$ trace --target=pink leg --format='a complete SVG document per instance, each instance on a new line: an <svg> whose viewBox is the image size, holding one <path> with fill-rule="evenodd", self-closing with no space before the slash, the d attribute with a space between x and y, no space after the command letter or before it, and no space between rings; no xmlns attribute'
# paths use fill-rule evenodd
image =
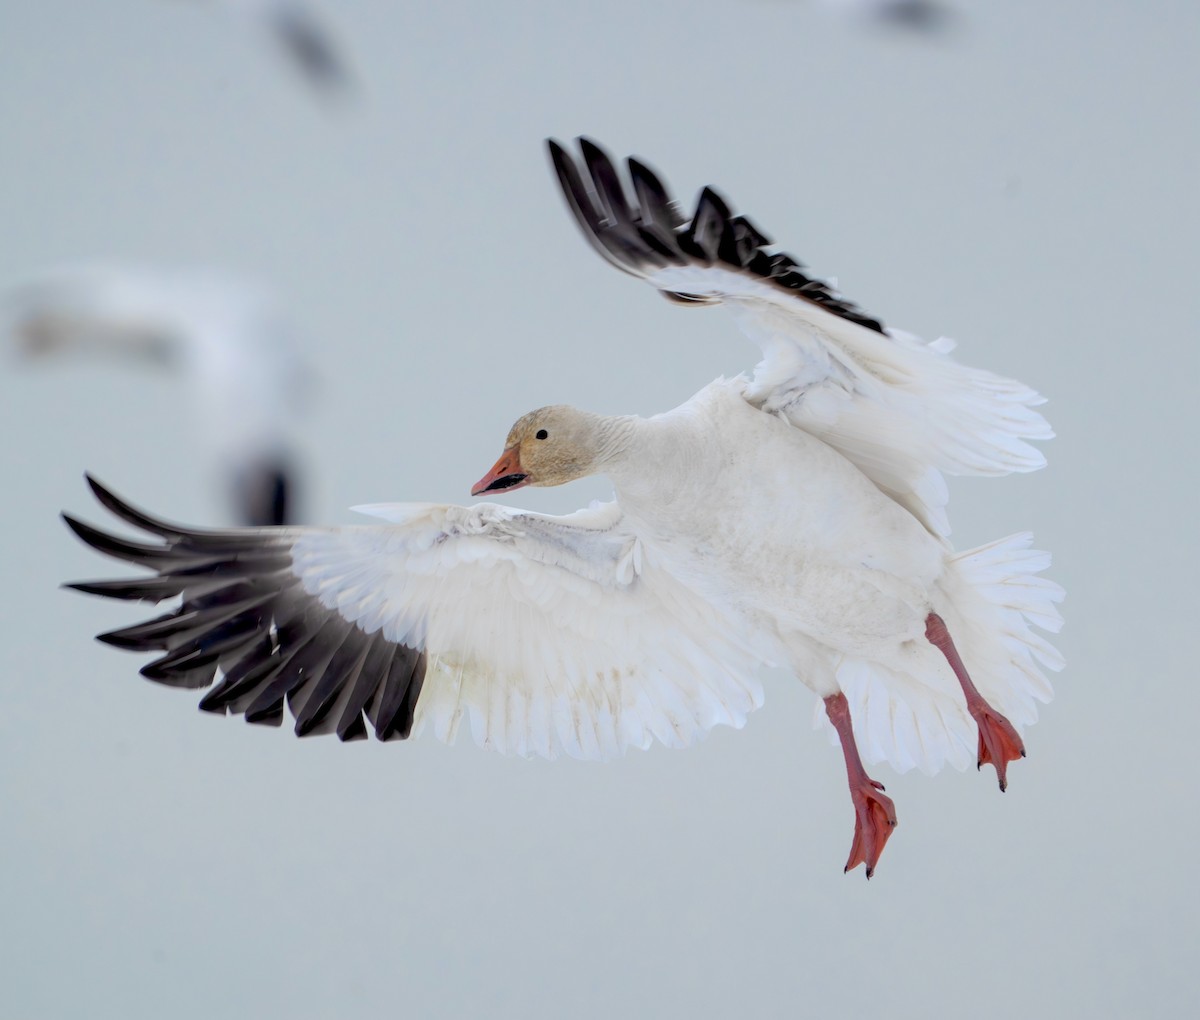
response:
<svg viewBox="0 0 1200 1020"><path fill-rule="evenodd" d="M968 710L977 723L979 734L978 767L991 762L996 768L1001 792L1005 791L1007 784L1006 775L1007 763L1026 756L1022 741L1011 723L985 700L974 685L956 649L942 618L935 613L929 613L926 622L926 636L945 656L955 673L965 694Z"/></svg>
<svg viewBox="0 0 1200 1020"><path fill-rule="evenodd" d="M844 873L862 863L866 864L866 878L871 878L880 855L897 822L893 802L879 791L884 791L883 785L868 776L861 761L853 735L848 704L844 695L840 693L824 699L827 714L839 736L845 760L851 795L856 814L854 839Z"/></svg>

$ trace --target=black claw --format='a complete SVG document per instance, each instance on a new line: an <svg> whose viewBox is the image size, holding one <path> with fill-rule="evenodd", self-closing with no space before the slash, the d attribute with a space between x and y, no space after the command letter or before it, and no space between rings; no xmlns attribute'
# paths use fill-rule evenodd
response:
<svg viewBox="0 0 1200 1020"><path fill-rule="evenodd" d="M868 881L873 877L874 871L872 868L868 867L866 870L866 878Z"/></svg>

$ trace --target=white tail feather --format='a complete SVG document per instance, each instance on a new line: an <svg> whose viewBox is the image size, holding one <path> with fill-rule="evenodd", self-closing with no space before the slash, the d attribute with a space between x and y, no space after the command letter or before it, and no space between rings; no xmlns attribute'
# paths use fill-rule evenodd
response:
<svg viewBox="0 0 1200 1020"><path fill-rule="evenodd" d="M1056 649L1030 626L1057 633L1063 622L1056 605L1065 597L1062 587L1036 575L1050 566L1050 554L1031 549L1032 534L1021 532L951 557L939 585L945 602L935 607L944 620L976 687L986 700L1020 730L1037 720L1036 702L1049 703L1054 692L1042 669L1061 670L1064 661ZM939 651L931 644L920 642L902 668L846 659L838 669L837 680L848 700L860 754L869 762L886 761L901 773L916 767L930 775L948 763L960 769L976 763L977 731L955 677ZM826 728L834 745L838 739L818 702L815 723Z"/></svg>

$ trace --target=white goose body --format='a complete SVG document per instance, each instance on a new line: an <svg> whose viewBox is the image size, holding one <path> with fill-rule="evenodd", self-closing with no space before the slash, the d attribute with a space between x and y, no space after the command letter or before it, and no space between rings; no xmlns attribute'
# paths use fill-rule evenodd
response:
<svg viewBox="0 0 1200 1020"><path fill-rule="evenodd" d="M155 519L91 482L99 501L157 542L131 543L67 517L79 537L104 553L154 570L149 578L78 583L78 589L115 598L183 601L174 613L99 637L123 648L164 651L142 674L172 686L209 687L200 707L277 725L290 710L298 735L334 731L342 738L402 739L423 729L451 741L465 722L483 746L517 754L604 759L653 742L683 747L718 724L740 726L762 700L758 666L783 665L821 697L817 712L841 743L857 817L848 868L864 862L869 877L895 824L895 809L861 761L887 761L899 771L992 763L1004 790L1007 764L1025 755L1020 731L1052 695L1042 669L1062 666L1057 652L1030 628L1058 629L1061 588L1037 576L1050 562L1022 533L958 555L950 547L945 473L996 475L1038 469L1045 460L1026 440L1050 438L1033 389L951 360L949 340L930 343L883 327L783 255L769 252L765 235L706 188L689 222L645 165L629 160L632 198L605 153L583 139L583 169L555 142L550 149L564 194L585 236L607 260L684 304L726 304L765 353L753 376L713 382L677 409L646 419L547 406L515 422L495 466L472 489L473 496L605 473L615 485L616 500L558 518L485 503L467 507L408 503L356 508L389 523L373 526L202 531Z"/></svg>
<svg viewBox="0 0 1200 1020"><path fill-rule="evenodd" d="M745 379L714 382L677 409L648 420L633 419L629 447L604 468L616 488L618 502L648 550L694 590L742 615L746 624L778 648L778 664L791 664L783 650L798 641L837 653L878 656L923 632L923 620L931 607L929 590L941 573L946 547L843 457L816 438L752 407L744 398ZM823 678L801 675L820 694L829 689Z"/></svg>

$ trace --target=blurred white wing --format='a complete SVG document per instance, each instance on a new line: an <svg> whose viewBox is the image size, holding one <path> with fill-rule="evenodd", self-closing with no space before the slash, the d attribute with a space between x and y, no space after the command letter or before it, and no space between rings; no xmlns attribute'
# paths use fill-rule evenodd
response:
<svg viewBox="0 0 1200 1020"><path fill-rule="evenodd" d="M762 698L751 657L725 615L686 589L648 557L613 502L561 518L525 513L490 504L465 507L412 504L364 508L393 522L385 526L199 532L150 518L91 481L96 496L120 518L158 537L153 545L128 542L67 518L78 536L103 553L153 569L157 575L134 580L79 583L73 587L108 597L157 601L181 594L181 607L152 621L99 636L122 648L165 651L142 674L173 686L203 687L221 679L200 704L206 710L243 712L249 721L280 723L287 702L301 734L334 730L344 739L365 736L364 711L381 739L401 738L427 724L440 739L451 741L465 718L479 744L514 754L604 759L655 740L682 748L719 723L740 727Z"/></svg>
<svg viewBox="0 0 1200 1020"><path fill-rule="evenodd" d="M243 284L211 273L158 271L112 265L61 267L41 274L7 294L3 316L20 352L31 358L63 353L115 356L154 363L181 371L192 385L194 430L228 480L226 484L243 522L250 524L287 523L295 489L294 433L297 414L311 379L299 356L294 331L267 296Z"/></svg>
<svg viewBox="0 0 1200 1020"><path fill-rule="evenodd" d="M713 190L704 188L691 219L684 216L656 175L634 158L628 161L632 193L625 189L611 160L596 144L581 138L582 166L554 140L548 143L565 197L587 239L614 266L651 283L670 299L686 304L725 304L742 329L765 353L746 392L750 402L821 438L853 462L884 491L940 536L950 533L945 511L947 492L942 473L990 475L1044 467L1044 456L1024 440L1051 438L1052 430L1034 407L1044 400L1031 388L988 372L963 366L948 356L954 345L944 338L929 344L904 332L888 329L837 294L829 285L806 274L790 255L766 251L771 241L744 217L736 216Z"/></svg>

